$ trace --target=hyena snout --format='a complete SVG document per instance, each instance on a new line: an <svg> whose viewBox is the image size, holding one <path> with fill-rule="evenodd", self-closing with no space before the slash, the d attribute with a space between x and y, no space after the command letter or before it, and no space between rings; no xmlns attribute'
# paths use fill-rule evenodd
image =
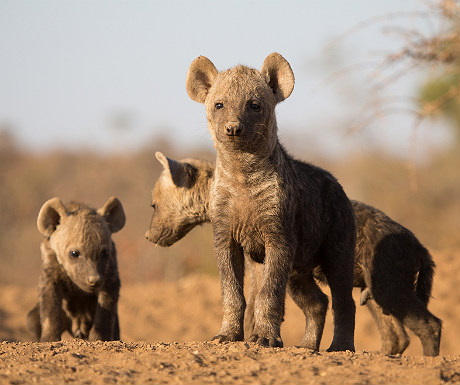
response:
<svg viewBox="0 0 460 385"><path fill-rule="evenodd" d="M243 126L240 124L236 122L231 122L227 124L225 128L225 134L229 137L240 137L243 132Z"/></svg>
<svg viewBox="0 0 460 385"><path fill-rule="evenodd" d="M159 237L151 230L153 229L148 229L145 234L145 238L149 241L153 243L155 243L157 242Z"/></svg>
<svg viewBox="0 0 460 385"><path fill-rule="evenodd" d="M91 287L95 288L100 286L102 282L102 278L100 274L90 274L92 275L88 275L86 279L88 285Z"/></svg>

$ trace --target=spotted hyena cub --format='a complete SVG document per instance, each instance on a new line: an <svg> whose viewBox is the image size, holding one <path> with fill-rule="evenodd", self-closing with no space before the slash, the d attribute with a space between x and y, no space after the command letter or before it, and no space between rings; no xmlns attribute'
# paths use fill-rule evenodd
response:
<svg viewBox="0 0 460 385"><path fill-rule="evenodd" d="M61 334L67 330L75 337L96 340L117 340L120 336L117 308L120 287L115 246L111 238L112 233L122 230L125 223L125 214L121 203L116 197L111 197L100 210L95 210L83 204L74 202L64 205L59 198L53 198L44 203L38 215L37 224L39 231L45 236L41 244L42 265L39 281L39 302L28 314L28 326L39 341L55 341L61 339Z"/></svg>
<svg viewBox="0 0 460 385"><path fill-rule="evenodd" d="M376 322L382 338L381 353L386 354L400 354L407 348L409 339L404 327L409 327L422 341L424 355L438 356L441 333L441 321L427 310L427 305L431 295L432 282L435 266L430 254L410 231L391 219L379 210L358 201L351 201L357 221L357 237L354 268L354 287L362 288L361 305L366 305ZM145 235L149 240L162 246L169 246L181 239L195 226L209 221L209 189L214 167L214 163L193 159L178 161L168 158L158 151L156 156L164 167L163 171L152 192L152 206L154 210L150 227ZM251 275L249 297L245 317L245 334L249 335L252 331L254 320L254 302L260 284L262 265L249 261L248 265ZM327 282L321 270L317 269L314 273L316 279L321 282Z"/></svg>
<svg viewBox="0 0 460 385"><path fill-rule="evenodd" d="M318 349L328 305L328 298L314 282L313 269L320 265L327 278L331 291L334 325L334 336L328 351L354 350L355 305L352 297L354 248L356 235L353 209L341 185L329 172L311 164L294 159L279 142L275 110L277 104L288 98L294 88L294 75L288 62L279 54L273 53L265 59L260 71L240 65L219 73L210 60L202 56L193 61L187 74L186 87L190 98L205 105L209 129L217 152L215 172L211 184L209 200L214 239L214 248L221 279L223 318L220 330L214 338L220 342L243 340L244 314L246 304L243 289L245 256L264 265L260 288L255 299L254 310L254 328L249 340L265 346L283 346L279 328L283 318L286 289L308 317L309 321L304 335L303 346L312 349Z"/></svg>

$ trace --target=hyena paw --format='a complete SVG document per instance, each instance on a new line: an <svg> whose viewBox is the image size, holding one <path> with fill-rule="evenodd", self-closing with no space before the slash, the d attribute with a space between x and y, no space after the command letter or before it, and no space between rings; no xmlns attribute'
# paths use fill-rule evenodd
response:
<svg viewBox="0 0 460 385"><path fill-rule="evenodd" d="M227 335L221 334L219 334L215 336L210 340L214 341L218 341L220 343L226 342L230 342L243 341L244 339L242 334L238 333L231 333Z"/></svg>
<svg viewBox="0 0 460 385"><path fill-rule="evenodd" d="M74 338L80 339L84 339L84 335L82 331L79 329L77 329L74 334Z"/></svg>
<svg viewBox="0 0 460 385"><path fill-rule="evenodd" d="M264 335L261 333L254 333L250 336L249 340L250 342L254 342L258 344L259 345L267 347L283 347L283 342L280 336L278 335Z"/></svg>
<svg viewBox="0 0 460 385"><path fill-rule="evenodd" d="M329 348L328 347L327 352L350 351L353 352L355 352L355 350L354 343L351 342L337 343L333 341Z"/></svg>
<svg viewBox="0 0 460 385"><path fill-rule="evenodd" d="M56 334L54 335L48 334L50 335L42 335L40 339L40 342L51 342L60 341L60 335Z"/></svg>

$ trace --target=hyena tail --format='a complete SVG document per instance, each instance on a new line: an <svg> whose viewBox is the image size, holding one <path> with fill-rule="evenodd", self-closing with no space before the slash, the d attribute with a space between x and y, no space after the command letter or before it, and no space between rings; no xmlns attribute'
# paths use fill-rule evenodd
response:
<svg viewBox="0 0 460 385"><path fill-rule="evenodd" d="M425 305L428 305L429 300L431 296L432 287L435 265L435 264L430 254L427 249L420 245L420 251L419 253L421 266L420 268L415 286L415 290L417 297L421 299Z"/></svg>

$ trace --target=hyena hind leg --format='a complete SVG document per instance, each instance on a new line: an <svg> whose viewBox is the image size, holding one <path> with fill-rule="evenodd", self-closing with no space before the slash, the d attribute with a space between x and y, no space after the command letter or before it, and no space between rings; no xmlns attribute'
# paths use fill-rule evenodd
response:
<svg viewBox="0 0 460 385"><path fill-rule="evenodd" d="M376 322L381 337L382 343L380 352L385 355L389 355L402 354L407 347L410 340L401 322L392 316L384 314L382 308L373 299L369 298L366 302L366 306Z"/></svg>
<svg viewBox="0 0 460 385"><path fill-rule="evenodd" d="M427 310L426 306L416 295L411 293L410 301L408 301L404 304L398 303L396 308L394 310L393 315L415 334L421 340L423 351L423 355L428 356L438 356L439 352L442 326L442 321Z"/></svg>
<svg viewBox="0 0 460 385"><path fill-rule="evenodd" d="M315 282L311 273L306 274L302 274L294 270L289 277L288 288L288 292L296 304L304 313L306 322L305 333L301 342L301 346L318 352L323 332L326 315L328 307L328 297L320 289Z"/></svg>

